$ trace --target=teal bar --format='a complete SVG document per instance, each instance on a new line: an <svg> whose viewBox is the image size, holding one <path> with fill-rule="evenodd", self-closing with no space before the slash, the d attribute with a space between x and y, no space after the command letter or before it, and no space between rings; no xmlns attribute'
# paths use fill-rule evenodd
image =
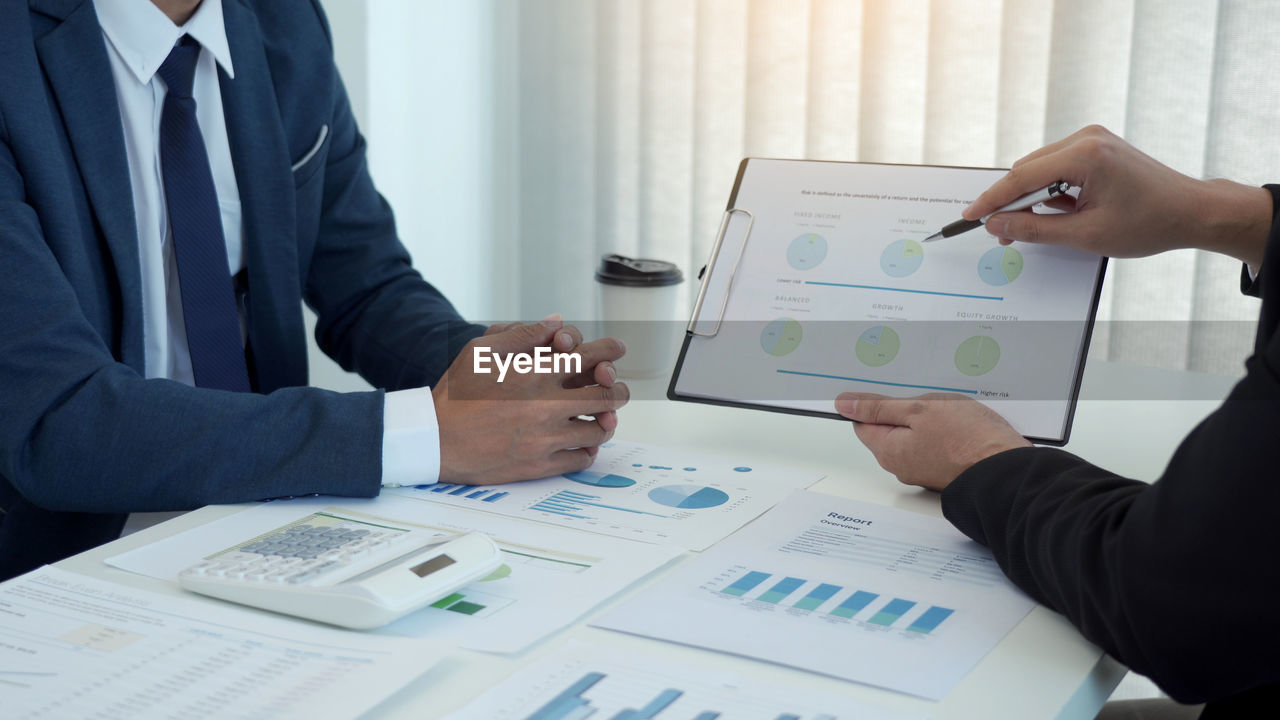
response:
<svg viewBox="0 0 1280 720"><path fill-rule="evenodd" d="M727 594L735 596L741 596L758 586L772 575L767 573L752 571L740 578L722 591L723 594Z"/></svg>
<svg viewBox="0 0 1280 720"><path fill-rule="evenodd" d="M906 630L910 631L924 633L928 633L935 629L939 624L950 616L954 611L950 609L937 606L932 606L912 623Z"/></svg>
<svg viewBox="0 0 1280 720"><path fill-rule="evenodd" d="M761 601L776 604L792 593L806 582L804 579L791 577L787 577L776 584L767 592L756 598Z"/></svg>
<svg viewBox="0 0 1280 720"><path fill-rule="evenodd" d="M524 720L559 720L567 715L590 703L580 696L606 677L603 673L589 672Z"/></svg>
<svg viewBox="0 0 1280 720"><path fill-rule="evenodd" d="M878 597L879 594L862 591L857 591L844 601L836 608L829 613L838 617L851 618L866 607L874 600Z"/></svg>
<svg viewBox="0 0 1280 720"><path fill-rule="evenodd" d="M885 626L890 626L899 619L909 610L915 606L916 602L896 598L888 603L869 620L870 623Z"/></svg>
<svg viewBox="0 0 1280 720"><path fill-rule="evenodd" d="M842 589L842 587L824 583L815 588L802 599L794 604L794 607L805 610L813 610L820 606Z"/></svg>

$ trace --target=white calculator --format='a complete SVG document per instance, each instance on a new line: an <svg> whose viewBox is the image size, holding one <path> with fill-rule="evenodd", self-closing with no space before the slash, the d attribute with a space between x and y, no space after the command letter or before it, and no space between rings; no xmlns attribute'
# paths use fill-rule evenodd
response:
<svg viewBox="0 0 1280 720"><path fill-rule="evenodd" d="M238 603L355 629L374 629L441 599L461 587L489 575L501 565L501 552L491 539L478 533L444 536L427 531L386 526L318 512L209 557L179 574L179 583L188 590Z"/></svg>

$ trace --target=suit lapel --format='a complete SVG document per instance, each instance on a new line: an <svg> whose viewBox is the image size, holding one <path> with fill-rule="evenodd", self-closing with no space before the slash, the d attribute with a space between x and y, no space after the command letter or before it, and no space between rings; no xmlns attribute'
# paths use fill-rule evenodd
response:
<svg viewBox="0 0 1280 720"><path fill-rule="evenodd" d="M141 372L144 368L139 253L129 174L119 110L103 35L90 1L40 0L31 2L33 9L63 20L57 27L37 40L36 49L53 92L92 208L116 268L123 304L122 361Z"/></svg>
<svg viewBox="0 0 1280 720"><path fill-rule="evenodd" d="M249 290L250 337L256 361L257 388L264 392L280 387L306 383L305 364L298 363L306 354L305 332L301 317L296 232L296 205L288 150L260 28L253 13L237 0L225 0L223 4L226 31L237 78L233 80L219 70L229 143L241 200Z"/></svg>

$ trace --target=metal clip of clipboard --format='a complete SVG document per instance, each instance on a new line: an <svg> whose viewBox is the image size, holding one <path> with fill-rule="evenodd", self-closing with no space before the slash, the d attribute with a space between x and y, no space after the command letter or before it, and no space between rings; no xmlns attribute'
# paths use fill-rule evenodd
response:
<svg viewBox="0 0 1280 720"><path fill-rule="evenodd" d="M741 263L754 223L754 217L751 212L737 208L732 208L725 211L712 251L710 263L707 268L695 303L690 321L686 329L687 334L699 337L712 338L719 334L735 277ZM705 298L717 265L730 220L735 213L746 216L748 224L739 247L738 253L724 290L724 299L719 310L714 327L710 332L698 332L695 328L699 322Z"/></svg>

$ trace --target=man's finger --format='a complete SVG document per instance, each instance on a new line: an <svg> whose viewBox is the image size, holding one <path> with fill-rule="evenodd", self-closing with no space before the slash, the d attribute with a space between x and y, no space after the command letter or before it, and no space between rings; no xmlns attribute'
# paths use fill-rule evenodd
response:
<svg viewBox="0 0 1280 720"><path fill-rule="evenodd" d="M482 335L486 336L490 336L504 332L524 324L520 322L513 322L511 323L496 323L489 326Z"/></svg>
<svg viewBox="0 0 1280 720"><path fill-rule="evenodd" d="M1059 151L1087 137L1097 137L1111 134L1099 125L1091 125L1076 131L1066 137L1031 152L1014 162L1012 167L1017 168L1026 164L1031 161Z"/></svg>
<svg viewBox="0 0 1280 720"><path fill-rule="evenodd" d="M493 352L508 353L528 352L539 346L549 346L553 336L562 326L553 322L550 327L545 320L527 325L517 325L506 330L486 337L479 341L482 345L490 347Z"/></svg>
<svg viewBox="0 0 1280 720"><path fill-rule="evenodd" d="M616 412L610 411L595 414L595 420L602 428L611 433L615 431L619 424L618 416Z"/></svg>
<svg viewBox="0 0 1280 720"><path fill-rule="evenodd" d="M576 348L583 343L584 338L580 330L572 325L565 325L554 335L551 347L555 352L568 352Z"/></svg>
<svg viewBox="0 0 1280 720"><path fill-rule="evenodd" d="M564 401L565 416L570 417L585 416L597 416L603 413L617 410L626 405L630 398L629 388L625 382L618 382L612 387L594 386L568 390L556 396Z"/></svg>
<svg viewBox="0 0 1280 720"><path fill-rule="evenodd" d="M605 361L594 366L594 368L584 366L583 372L569 377L562 382L562 388L573 389L596 385L611 387L617 382L618 378L616 367L611 362Z"/></svg>
<svg viewBox="0 0 1280 720"><path fill-rule="evenodd" d="M576 351L581 357L583 374L591 371L600 363L617 361L625 354L626 348L620 339L607 337L580 344Z"/></svg>
<svg viewBox="0 0 1280 720"><path fill-rule="evenodd" d="M898 426L857 423L853 427L856 436L879 460L881 456L887 449L889 439L893 431L903 429Z"/></svg>
<svg viewBox="0 0 1280 720"><path fill-rule="evenodd" d="M991 217L986 224L987 233L999 238L1023 242L1048 245L1069 244L1077 247L1086 246L1093 234L1094 220L1084 214L1077 213L1043 214L1035 213L1030 210L997 214Z"/></svg>
<svg viewBox="0 0 1280 720"><path fill-rule="evenodd" d="M1036 158L1013 168L981 195L960 214L967 219L977 219L990 214L1002 207L1028 194L1042 189L1055 182L1064 180L1075 186L1082 186L1089 169L1082 161L1080 154L1070 148Z"/></svg>
<svg viewBox="0 0 1280 720"><path fill-rule="evenodd" d="M571 418L564 433L560 437L559 444L565 448L579 448L596 447L608 441L612 437L612 432L606 430L595 420L586 420L575 418Z"/></svg>
<svg viewBox="0 0 1280 720"><path fill-rule="evenodd" d="M843 393L836 398L836 409L843 416L857 422L882 425L909 426L911 419L922 411L924 401L918 398L891 398L875 394Z"/></svg>
<svg viewBox="0 0 1280 720"><path fill-rule="evenodd" d="M545 462L540 464L540 477L549 477L584 470L594 462L594 456L584 448L577 448L557 451L551 454Z"/></svg>

